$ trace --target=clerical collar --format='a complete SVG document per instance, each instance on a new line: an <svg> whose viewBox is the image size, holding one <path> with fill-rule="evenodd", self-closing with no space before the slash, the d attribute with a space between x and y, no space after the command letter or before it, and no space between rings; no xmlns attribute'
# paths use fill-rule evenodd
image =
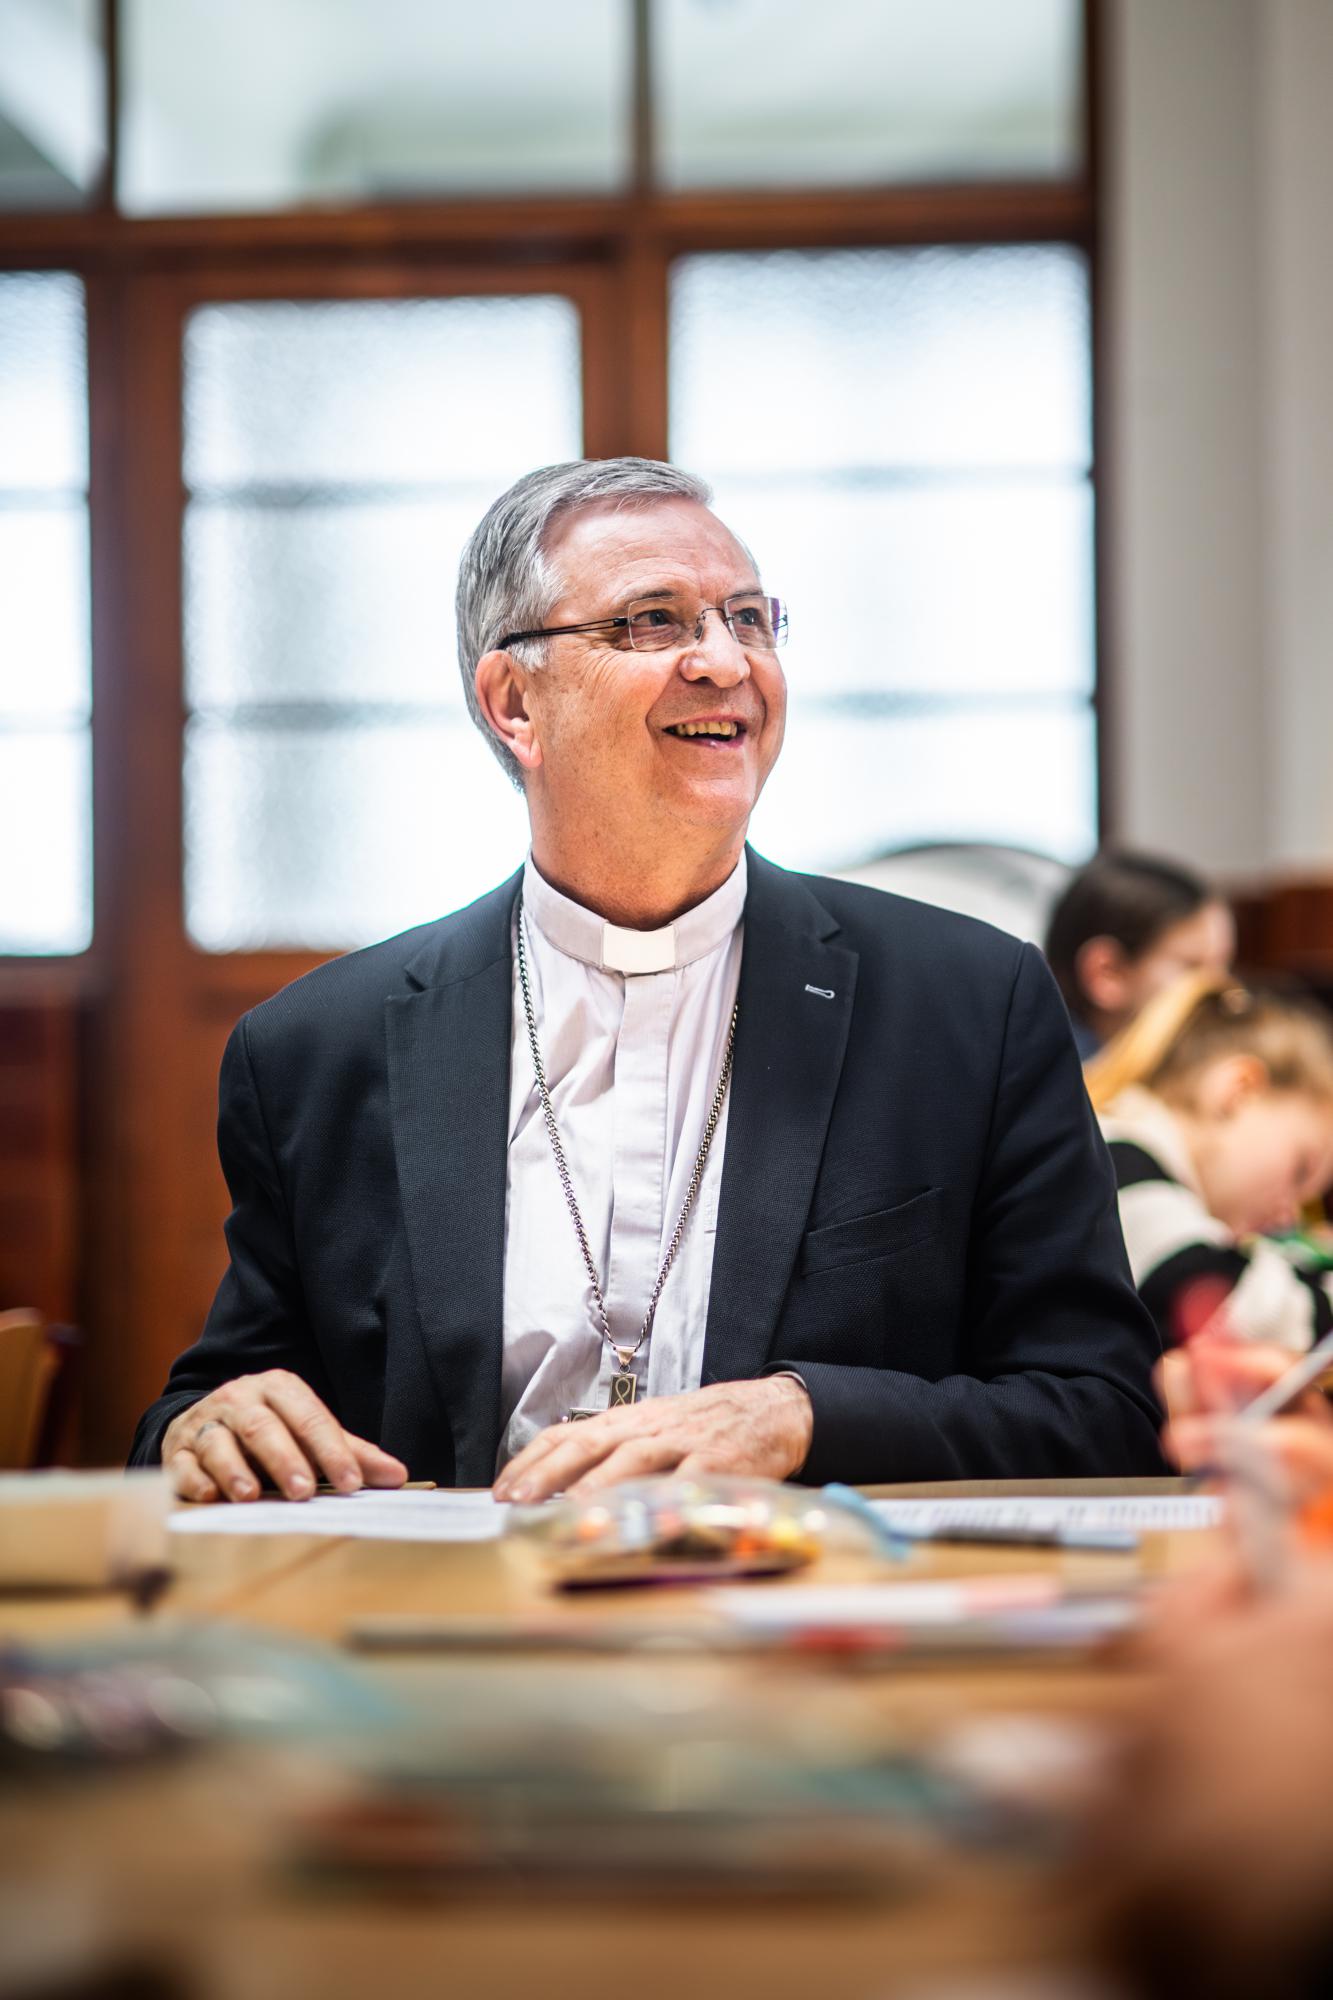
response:
<svg viewBox="0 0 1333 2000"><path fill-rule="evenodd" d="M743 851L734 871L712 895L667 926L650 932L619 928L559 892L544 879L529 856L525 865L522 895L525 917L563 954L596 968L631 975L659 973L689 964L711 953L730 937L742 915L747 887L746 857Z"/></svg>

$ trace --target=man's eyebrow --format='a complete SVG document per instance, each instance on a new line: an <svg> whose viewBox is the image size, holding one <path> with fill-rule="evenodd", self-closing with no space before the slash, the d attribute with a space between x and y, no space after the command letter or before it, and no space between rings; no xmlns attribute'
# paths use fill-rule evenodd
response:
<svg viewBox="0 0 1333 2000"><path fill-rule="evenodd" d="M664 601L675 601L685 594L680 588L665 586L660 588L633 592L623 600L623 605ZM758 596L765 594L758 582L738 587L727 593L728 598Z"/></svg>

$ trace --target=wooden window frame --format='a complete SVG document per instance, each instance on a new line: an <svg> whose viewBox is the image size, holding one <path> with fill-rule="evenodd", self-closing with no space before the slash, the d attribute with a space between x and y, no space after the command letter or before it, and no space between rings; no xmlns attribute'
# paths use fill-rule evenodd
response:
<svg viewBox="0 0 1333 2000"><path fill-rule="evenodd" d="M1110 671L1105 519L1106 351L1100 297L1097 187L1100 149L1101 0L1084 0L1085 147L1081 174L1068 181L673 194L654 190L650 0L627 0L632 12L630 185L622 195L397 202L255 214L133 218L118 213L114 196L119 144L119 0L102 0L107 66L107 159L95 200L78 212L0 215L0 269L68 270L85 282L88 314L93 651L94 925L89 950L72 956L0 956L0 993L37 990L57 996L96 993L117 976L133 908L151 890L159 939L171 910L178 941L184 941L179 842L179 551L144 529L135 505L145 475L179 449L179 422L163 415L160 370L180 371L166 344L179 335L180 297L321 296L319 272L338 260L341 296L495 289L498 274L525 273L533 289L602 286L606 311L583 313L586 454L668 455L668 277L674 258L708 250L1070 243L1088 256L1093 298L1093 479L1095 523L1097 781L1101 830L1111 793L1106 722ZM155 793L157 825L167 807L163 729L175 728L174 843L135 829L137 803ZM262 959L275 981L316 961L316 953L234 954ZM151 407L142 394L146 379L159 385Z"/></svg>
<svg viewBox="0 0 1333 2000"><path fill-rule="evenodd" d="M1099 810L1109 801L1107 691L1111 680L1106 553L1106 354L1097 245L1101 0L1084 0L1085 151L1081 174L1068 182L671 194L654 189L649 0L626 0L634 15L630 186L615 196L395 203L253 215L126 218L114 206L118 134L118 0L104 0L109 152L95 201L77 213L0 214L0 270L69 270L85 283L88 332L93 713L94 926L91 947L80 956L0 958L0 1034L8 1005L76 1011L78 1192L51 1212L77 1209L65 1288L89 1332L84 1450L96 1460L123 1452L131 1423L192 1331L220 1252L224 1191L204 1130L202 1075L236 1014L329 954L274 951L199 953L184 934L181 805L182 730L180 337L185 310L208 297L393 296L515 287L570 290L583 303L586 452L667 456L669 271L675 257L706 251L1067 243L1086 253L1091 279Z"/></svg>

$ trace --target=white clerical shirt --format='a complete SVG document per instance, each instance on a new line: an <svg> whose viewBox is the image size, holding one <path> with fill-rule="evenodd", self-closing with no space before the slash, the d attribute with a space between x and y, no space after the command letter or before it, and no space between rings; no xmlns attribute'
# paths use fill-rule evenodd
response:
<svg viewBox="0 0 1333 2000"><path fill-rule="evenodd" d="M711 897L659 932L622 931L553 889L528 858L523 881L524 938L539 1045L558 1127L616 1342L629 1349L636 1340L690 1181L721 1067L739 980L747 865L743 854L734 872ZM500 1468L541 1430L575 1407L606 1407L617 1362L607 1346L546 1131L515 967L506 1206ZM657 1308L651 1334L631 1364L642 1396L671 1394L699 1387L727 1120L725 1104L698 1195Z"/></svg>

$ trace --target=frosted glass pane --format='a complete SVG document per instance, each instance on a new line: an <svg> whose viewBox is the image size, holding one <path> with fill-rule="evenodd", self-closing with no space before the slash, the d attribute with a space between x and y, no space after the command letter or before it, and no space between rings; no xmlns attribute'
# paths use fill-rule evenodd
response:
<svg viewBox="0 0 1333 2000"><path fill-rule="evenodd" d="M78 279L63 273L0 273L0 497L6 489L54 491L84 488L88 482L87 397L83 287Z"/></svg>
<svg viewBox="0 0 1333 2000"><path fill-rule="evenodd" d="M266 209L312 202L393 199L426 193L607 190L624 179L628 146L629 9L622 0L580 0L558 8L540 0L509 0L490 8L461 0L226 0L123 0L122 21L123 112L119 185L120 204L131 213Z"/></svg>
<svg viewBox="0 0 1333 2000"><path fill-rule="evenodd" d="M1079 0L874 0L727 0L655 0L661 175L668 186L809 185L1071 176L1080 162L1081 29Z"/></svg>
<svg viewBox="0 0 1333 2000"><path fill-rule="evenodd" d="M103 0L0 0L0 209L36 210L80 208L97 185L105 162L105 61L101 38Z"/></svg>
<svg viewBox="0 0 1333 2000"><path fill-rule="evenodd" d="M91 849L90 750L87 732L14 732L0 733L0 875L0 954L73 953L86 949L91 937Z"/></svg>
<svg viewBox="0 0 1333 2000"><path fill-rule="evenodd" d="M197 718L187 732L186 880L190 936L203 948L222 952L282 943L319 950L357 945L443 914L494 885L521 862L527 844L526 820L518 794L502 778L486 745L470 726L449 724L308 730L227 728Z"/></svg>
<svg viewBox="0 0 1333 2000"><path fill-rule="evenodd" d="M671 456L713 482L718 511L752 547L767 585L789 602L792 640L784 657L793 701L788 746L755 817L755 837L779 859L810 868L856 865L906 841L1004 840L1073 859L1095 843L1094 586L1087 272L1080 252L1057 247L702 254L680 260L672 278Z"/></svg>
<svg viewBox="0 0 1333 2000"><path fill-rule="evenodd" d="M791 636L783 661L792 684L817 695L881 691L942 695L1091 694L1093 675L1093 570L1091 490L1085 481L1059 477L1025 485L1006 481L869 485L825 480L731 481L715 490L716 511L745 537L767 582L791 607Z"/></svg>
<svg viewBox="0 0 1333 2000"><path fill-rule="evenodd" d="M187 693L192 707L306 700L464 706L453 648L453 600L460 549L494 494L487 490L464 502L433 501L264 508L224 502L192 502L187 511L184 546Z"/></svg>
<svg viewBox="0 0 1333 2000"><path fill-rule="evenodd" d="M523 850L522 816L516 798L466 717L456 665L452 603L460 548L491 501L520 472L582 451L578 313L566 298L539 297L247 305L201 308L187 327L184 467L190 487L183 541L186 692L192 712L185 763L187 927L209 949L352 945L441 913L499 879Z"/></svg>
<svg viewBox="0 0 1333 2000"><path fill-rule="evenodd" d="M88 717L90 702L86 376L83 289L79 280L65 273L0 273L0 953L69 953L86 949L91 931L91 766L87 729L67 727Z"/></svg>
<svg viewBox="0 0 1333 2000"><path fill-rule="evenodd" d="M741 472L844 468L1085 468L1090 460L1090 381L1087 271L1083 254L1069 247L1041 247L700 254L679 261L672 276L672 457L714 479Z"/></svg>
<svg viewBox="0 0 1333 2000"><path fill-rule="evenodd" d="M752 819L751 837L762 852L784 865L816 870L855 866L898 846L919 841L976 839L1026 846L1070 862L1084 859L1096 840L1095 742L1091 711L1085 707L969 707L929 714L874 718L821 714L812 702L792 703L786 744Z"/></svg>
<svg viewBox="0 0 1333 2000"><path fill-rule="evenodd" d="M89 590L87 514L84 505L57 505L39 512L0 509L0 727L15 719L71 720L87 716L90 707Z"/></svg>
<svg viewBox="0 0 1333 2000"><path fill-rule="evenodd" d="M538 296L312 304L277 302L206 307L192 314L185 340L185 477L192 489L271 483L283 485L482 482L489 498L533 465L574 457L580 452L579 326L576 308L564 297Z"/></svg>

